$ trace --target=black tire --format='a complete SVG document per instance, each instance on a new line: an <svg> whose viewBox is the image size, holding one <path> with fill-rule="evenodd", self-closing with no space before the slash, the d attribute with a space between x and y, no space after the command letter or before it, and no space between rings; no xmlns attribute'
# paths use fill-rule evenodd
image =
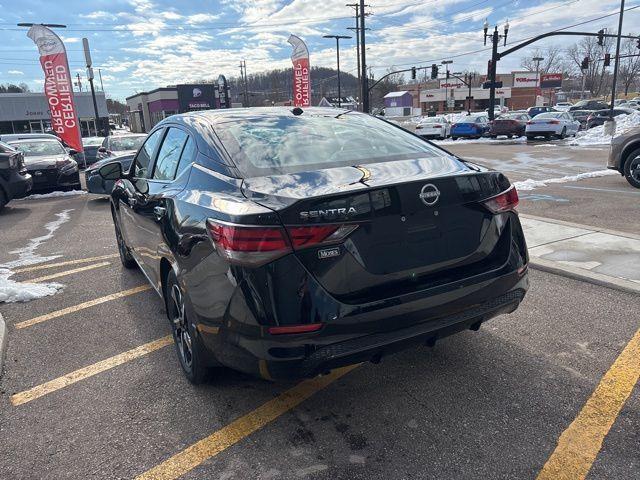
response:
<svg viewBox="0 0 640 480"><path fill-rule="evenodd" d="M207 352L195 327L188 317L184 293L178 282L174 271L170 270L167 276L166 285L164 294L167 317L171 326L177 354L184 373L188 380L195 385L203 383L207 378L209 371L207 360Z"/></svg>
<svg viewBox="0 0 640 480"><path fill-rule="evenodd" d="M562 131L561 131L560 135L557 136L559 140L560 139L565 139L566 137L566 127L563 127Z"/></svg>
<svg viewBox="0 0 640 480"><path fill-rule="evenodd" d="M640 149L637 149L630 154L627 158L624 165L623 169L624 175L629 184L636 188L640 188Z"/></svg>
<svg viewBox="0 0 640 480"><path fill-rule="evenodd" d="M6 195L2 189L1 187L0 190L0 212L8 202Z"/></svg>
<svg viewBox="0 0 640 480"><path fill-rule="evenodd" d="M493 139L497 139L497 135L490 135L490 138Z"/></svg>
<svg viewBox="0 0 640 480"><path fill-rule="evenodd" d="M456 141L458 137L451 136L453 137L450 138L454 141Z"/></svg>
<svg viewBox="0 0 640 480"><path fill-rule="evenodd" d="M510 134L508 135L507 136L508 139L512 139L513 137L514 136Z"/></svg>
<svg viewBox="0 0 640 480"><path fill-rule="evenodd" d="M535 138L535 136L527 135L527 141L533 141Z"/></svg>
<svg viewBox="0 0 640 480"><path fill-rule="evenodd" d="M115 229L116 238L120 259L123 266L128 269L133 269L137 267L137 264L130 252L130 250L126 244L122 235L115 213L112 213Z"/></svg>

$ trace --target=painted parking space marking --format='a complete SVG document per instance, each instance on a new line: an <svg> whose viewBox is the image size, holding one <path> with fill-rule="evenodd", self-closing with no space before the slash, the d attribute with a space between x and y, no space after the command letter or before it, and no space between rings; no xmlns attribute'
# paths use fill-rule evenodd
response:
<svg viewBox="0 0 640 480"><path fill-rule="evenodd" d="M90 265L48 275L27 280L23 281L26 283L36 283L45 281L86 271L105 266L111 265L111 262L102 262Z"/></svg>
<svg viewBox="0 0 640 480"><path fill-rule="evenodd" d="M10 402L15 406L24 404L78 382L148 354L173 343L173 337L168 335L122 353L77 370L32 388L13 395Z"/></svg>
<svg viewBox="0 0 640 480"><path fill-rule="evenodd" d="M15 328L20 329L28 327L68 314L72 313L113 300L136 294L145 291L149 290L153 287L147 284L101 297L73 306L58 310L23 321L15 324Z"/></svg>
<svg viewBox="0 0 640 480"><path fill-rule="evenodd" d="M335 370L327 375L305 380L249 413L239 418L205 438L193 444L155 467L136 477L136 480L164 480L175 479L195 468L207 460L217 455L268 424L341 377L360 365L352 365Z"/></svg>
<svg viewBox="0 0 640 480"><path fill-rule="evenodd" d="M640 377L640 330L638 330L604 376L576 418L561 435L556 448L537 477L537 480L571 480L584 479L589 472L601 448L605 438Z"/></svg>
<svg viewBox="0 0 640 480"><path fill-rule="evenodd" d="M53 268L84 263L90 263L96 261L104 260L118 257L120 255L116 253L112 254L99 256L66 261L33 266L21 268L13 269L13 273L22 273L36 271L40 270Z"/></svg>

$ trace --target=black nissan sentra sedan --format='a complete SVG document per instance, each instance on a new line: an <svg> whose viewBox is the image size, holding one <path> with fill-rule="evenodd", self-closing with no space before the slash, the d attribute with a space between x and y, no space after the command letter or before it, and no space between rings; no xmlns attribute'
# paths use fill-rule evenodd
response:
<svg viewBox="0 0 640 480"><path fill-rule="evenodd" d="M270 379L310 377L344 365L380 359L393 352L415 344L433 345L438 339L465 329L477 330L485 320L516 310L528 287L526 244L517 213L518 193L503 174L469 163L401 128L365 114L336 109L260 108L194 112L170 117L154 127L125 174L117 162L100 168L103 178L117 181L110 197L121 261L127 269L139 266L165 302L180 361L190 381L201 382L209 367L222 365Z"/></svg>

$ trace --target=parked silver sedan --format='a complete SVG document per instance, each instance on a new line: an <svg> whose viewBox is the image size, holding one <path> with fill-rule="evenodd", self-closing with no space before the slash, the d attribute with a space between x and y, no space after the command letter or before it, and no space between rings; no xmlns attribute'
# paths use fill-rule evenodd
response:
<svg viewBox="0 0 640 480"><path fill-rule="evenodd" d="M562 139L571 135L575 136L580 128L580 123L572 117L572 115L566 112L548 112L539 114L527 122L525 133L529 140L533 140L535 137L542 136L546 138L554 137Z"/></svg>

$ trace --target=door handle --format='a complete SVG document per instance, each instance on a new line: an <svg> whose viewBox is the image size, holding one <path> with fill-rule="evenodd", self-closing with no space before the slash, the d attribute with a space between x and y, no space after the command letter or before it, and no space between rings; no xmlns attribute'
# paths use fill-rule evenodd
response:
<svg viewBox="0 0 640 480"><path fill-rule="evenodd" d="M162 219L166 212L166 208L160 206L156 206L153 210L155 218L158 221Z"/></svg>

